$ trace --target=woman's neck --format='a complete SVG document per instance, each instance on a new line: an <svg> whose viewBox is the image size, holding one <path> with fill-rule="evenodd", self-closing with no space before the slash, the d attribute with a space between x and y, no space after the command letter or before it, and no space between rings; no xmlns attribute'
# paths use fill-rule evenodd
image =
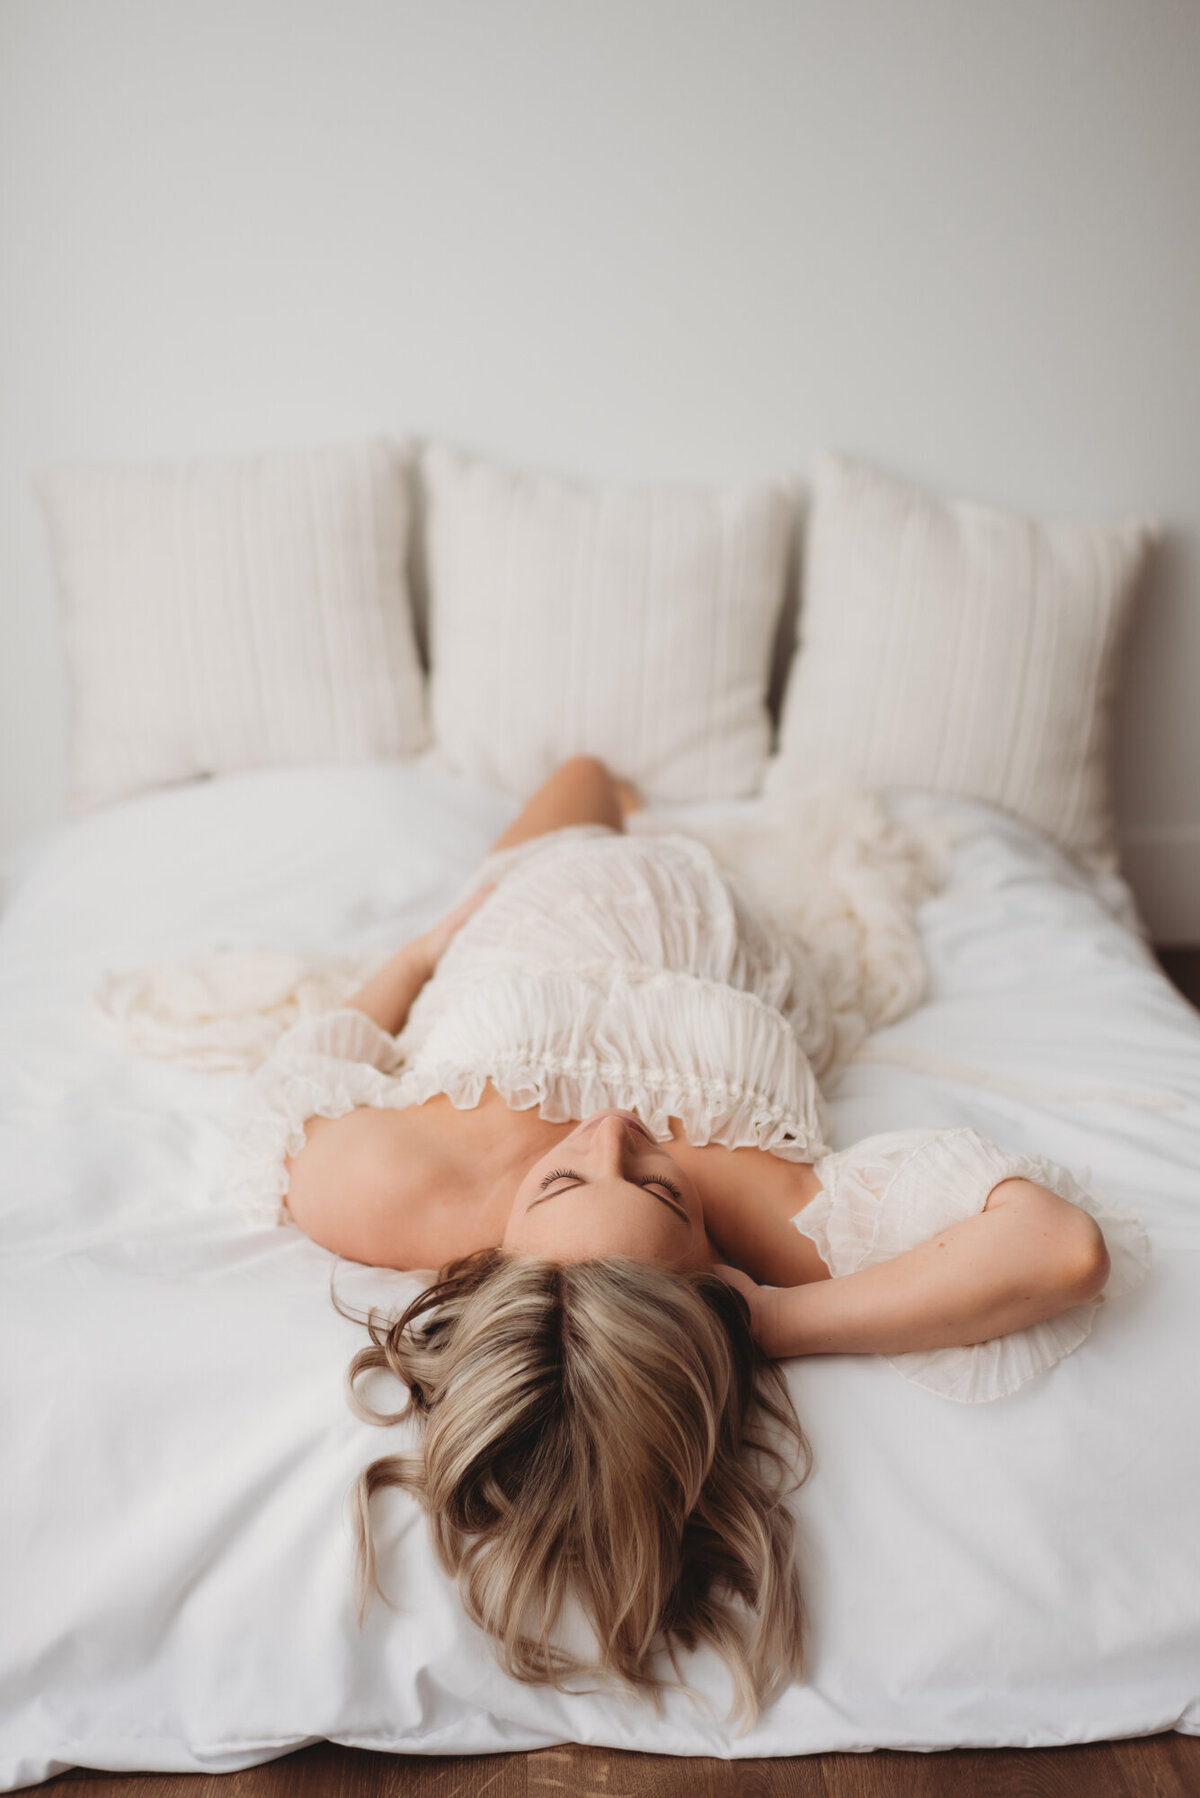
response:
<svg viewBox="0 0 1200 1798"><path fill-rule="evenodd" d="M698 1148L688 1143L678 1120L672 1120L672 1153L692 1177L702 1198L707 1233L720 1259L745 1271L759 1282L775 1285L799 1284L828 1276L812 1243L795 1229L791 1221L822 1189L812 1164L791 1162L758 1148L729 1149L714 1143Z"/></svg>

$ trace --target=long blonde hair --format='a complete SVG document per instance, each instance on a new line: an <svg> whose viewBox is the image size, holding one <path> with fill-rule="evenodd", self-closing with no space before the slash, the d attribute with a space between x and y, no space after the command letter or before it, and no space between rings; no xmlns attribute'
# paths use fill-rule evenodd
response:
<svg viewBox="0 0 1200 1798"><path fill-rule="evenodd" d="M362 1419L388 1425L414 1412L425 1422L421 1450L379 1457L364 1470L354 1488L361 1617L378 1583L369 1512L372 1494L390 1485L409 1489L425 1507L440 1562L456 1578L467 1613L493 1638L506 1671L521 1680L559 1686L581 1674L609 1673L658 1701L666 1682L653 1671L654 1656L665 1647L678 1677L676 1650L710 1644L726 1660L735 1686L734 1711L750 1719L801 1671L801 1605L788 1496L807 1476L812 1460L781 1371L753 1342L745 1300L712 1272L677 1273L621 1257L562 1264L488 1249L454 1263L394 1321L366 1318L372 1344L355 1355L347 1374L351 1406ZM567 1598L575 1599L596 1635L597 1659L585 1661L552 1640ZM379 1412L364 1401L355 1383L375 1370L388 1370L408 1387L408 1399L396 1412Z"/></svg>

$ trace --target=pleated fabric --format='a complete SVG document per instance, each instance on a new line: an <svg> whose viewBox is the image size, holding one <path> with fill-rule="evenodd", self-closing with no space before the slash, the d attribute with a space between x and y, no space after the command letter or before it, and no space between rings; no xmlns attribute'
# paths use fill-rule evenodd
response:
<svg viewBox="0 0 1200 1798"><path fill-rule="evenodd" d="M290 1181L284 1158L299 1153L305 1142L305 1124L310 1117L338 1118L361 1106L400 1109L412 1101L399 1074L401 1062L396 1040L356 1008L343 1008L301 1021L278 1038L272 1056L256 1070L230 1118L226 1190L250 1224L285 1224L290 1220L285 1201Z"/></svg>
<svg viewBox="0 0 1200 1798"><path fill-rule="evenodd" d="M823 1189L792 1221L798 1232L812 1241L832 1274L839 1278L888 1260L983 1210L992 1189L1003 1179L1020 1177L1046 1187L1087 1212L1100 1224L1110 1256L1111 1272L1102 1295L1050 1320L978 1345L899 1354L886 1359L905 1378L941 1396L972 1404L1007 1396L1076 1349L1086 1339L1103 1300L1129 1292L1143 1280L1150 1264L1150 1247L1140 1216L1090 1191L1091 1169L1071 1170L1044 1157L1004 1149L969 1127L950 1130L923 1128L877 1134L816 1161L813 1167Z"/></svg>
<svg viewBox="0 0 1200 1798"><path fill-rule="evenodd" d="M806 1164L828 1150L829 1127L807 1048L824 1051L831 1032L829 1002L802 942L779 931L746 903L705 846L685 836L632 838L597 825L561 830L485 859L468 886L497 882L496 890L453 938L433 978L417 997L404 1030L393 1040L352 1009L300 1023L280 1038L269 1061L255 1073L233 1123L232 1190L250 1216L280 1218L287 1180L282 1158L302 1146L305 1116L338 1116L363 1103L400 1109L442 1093L463 1110L477 1105L489 1080L515 1111L534 1108L549 1121L581 1120L610 1105L635 1112L659 1141L670 1141L669 1118L679 1118L690 1143L757 1147Z"/></svg>

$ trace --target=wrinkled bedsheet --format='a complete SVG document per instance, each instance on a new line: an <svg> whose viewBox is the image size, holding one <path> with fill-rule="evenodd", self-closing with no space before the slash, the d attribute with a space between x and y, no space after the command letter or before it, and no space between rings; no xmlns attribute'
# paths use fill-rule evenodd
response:
<svg viewBox="0 0 1200 1798"><path fill-rule="evenodd" d="M219 1771L248 1766L323 1737L376 1749L445 1754L534 1748L569 1740L664 1753L751 1756L877 1747L1034 1746L1200 1727L1200 1022L1158 970L1122 881L1092 882L1040 835L990 806L910 792L889 796L897 816L950 818L960 829L950 880L917 914L931 982L925 1004L868 1040L827 1091L839 1147L878 1130L970 1124L1003 1145L1048 1154L1145 1218L1156 1260L1140 1290L1104 1307L1082 1349L1008 1401L961 1408L909 1385L876 1357L820 1357L790 1364L793 1394L815 1451L815 1473L796 1496L809 1673L740 1737L723 1721L730 1689L718 1661L698 1654L684 1664L707 1709L673 1693L661 1714L626 1697L528 1688L503 1676L436 1565L414 1500L394 1493L377 1510L382 1572L391 1600L356 1625L346 1492L364 1461L409 1437L355 1421L342 1398L343 1371L364 1333L331 1308L331 1269L345 1302L395 1306L416 1288L408 1276L338 1264L294 1229L247 1228L222 1196L223 1122L243 1079L132 1057L101 1041L88 1007L100 975L217 947L382 956L439 915L516 805L496 793L399 766L272 771L168 788L50 832L17 860L0 933L0 1441L0 1787L34 1783L68 1767Z"/></svg>

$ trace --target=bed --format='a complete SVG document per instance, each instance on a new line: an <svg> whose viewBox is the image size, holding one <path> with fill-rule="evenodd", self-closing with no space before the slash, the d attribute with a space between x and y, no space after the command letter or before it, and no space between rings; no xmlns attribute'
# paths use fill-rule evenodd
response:
<svg viewBox="0 0 1200 1798"><path fill-rule="evenodd" d="M139 794L53 830L18 858L0 931L0 1095L4 1399L0 1779L7 1790L71 1768L231 1771L317 1740L440 1756L580 1743L724 1758L881 1747L1040 1746L1200 1728L1200 1563L1194 1537L1200 1477L1200 1019L1159 972L1122 877L1087 872L1035 827L986 802L896 787L885 795L897 818L944 817L959 833L949 880L916 916L930 975L925 1003L870 1039L827 1091L838 1146L892 1127L963 1125L1090 1172L1095 1186L1143 1214L1155 1259L1140 1289L1103 1307L1084 1347L1007 1401L957 1406L910 1385L875 1357L810 1358L787 1369L816 1468L796 1498L809 1670L745 1735L727 1726L725 1675L704 1655L685 1663L703 1704L674 1693L661 1713L619 1697L528 1688L503 1676L436 1567L414 1502L396 1495L378 1511L383 1572L390 1599L356 1624L346 1490L389 1433L356 1422L343 1402L342 1373L362 1334L330 1304L332 1258L293 1229L250 1229L223 1193L224 1121L242 1078L120 1053L99 1037L88 1004L101 974L223 945L380 955L442 912L516 803L491 785L440 774L412 760L234 773ZM406 1275L338 1264L342 1301L392 1307L415 1287ZM669 808L675 828L736 816L740 801Z"/></svg>
<svg viewBox="0 0 1200 1798"><path fill-rule="evenodd" d="M830 451L818 459L807 504L791 476L717 491L569 482L440 445L369 442L137 464L60 464L40 474L69 684L67 814L12 859L0 932L0 1360L6 1474L0 1490L0 1785L35 1784L66 1768L227 1772L321 1740L436 1757L578 1744L725 1760L847 1750L1050 1745L1200 1728L1200 1356L1200 1019L1159 972L1121 868L1108 766L1121 653L1151 526L1032 519L926 490ZM441 915L536 781L576 751L602 756L649 800L639 826L695 831L793 905L828 986L840 1052L822 1078L836 1148L893 1128L971 1126L1000 1144L1060 1161L1101 1197L1141 1212L1154 1252L1148 1279L1101 1309L1080 1350L1004 1401L964 1406L930 1394L875 1357L810 1357L787 1368L816 1464L795 1502L808 1670L744 1735L730 1728L724 1669L697 1655L660 1713L618 1695L517 1685L465 1619L412 1500L393 1494L377 1503L383 1601L357 1624L347 1491L385 1437L347 1410L342 1377L363 1331L333 1307L395 1309L414 1289L413 1277L337 1262L293 1228L253 1227L232 1203L227 1132L247 1071L139 1053L103 1029L96 996L193 957L278 957L364 968ZM899 885L881 907L866 850L888 855L888 825L953 842L937 881ZM824 792L823 831L779 828L803 792ZM774 872L747 847L773 817ZM873 931L888 950L859 985ZM802 538L799 610L788 580ZM866 934L845 931L851 892Z"/></svg>

